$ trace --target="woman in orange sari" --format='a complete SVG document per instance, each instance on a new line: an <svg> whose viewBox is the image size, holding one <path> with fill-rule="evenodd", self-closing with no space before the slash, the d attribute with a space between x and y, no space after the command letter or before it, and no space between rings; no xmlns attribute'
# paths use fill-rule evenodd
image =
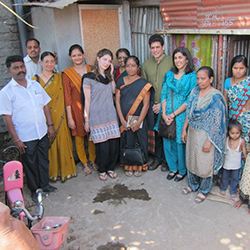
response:
<svg viewBox="0 0 250 250"><path fill-rule="evenodd" d="M95 146L93 142L89 140L89 135L84 129L84 118L82 110L81 98L81 94L82 76L87 73L91 71L91 66L84 64L84 52L81 46L77 44L70 46L69 53L69 57L73 64L73 66L68 68L62 72L63 85L68 124L68 126L71 130L72 136L76 137L75 138L76 151L78 156L80 160L83 165L83 170L85 174L91 174L92 172L89 165L96 171L98 167L95 163ZM84 139L85 135L87 137L89 154L89 159L90 163L88 166L88 161L87 156L85 150Z"/></svg>
<svg viewBox="0 0 250 250"><path fill-rule="evenodd" d="M67 125L66 115L65 110L63 89L62 82L61 74L53 72L55 65L55 55L50 52L44 52L41 56L41 62L42 70L39 74L34 76L32 79L37 80L45 90L51 98L49 105L55 131L55 136L50 140L49 159L50 163L49 172L49 178L54 181L59 179L63 182L72 177L77 176L76 168L72 151L72 142L70 132Z"/></svg>

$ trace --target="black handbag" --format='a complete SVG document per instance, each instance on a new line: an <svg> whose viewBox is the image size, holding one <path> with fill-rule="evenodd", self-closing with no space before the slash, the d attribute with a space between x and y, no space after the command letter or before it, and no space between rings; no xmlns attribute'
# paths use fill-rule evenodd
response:
<svg viewBox="0 0 250 250"><path fill-rule="evenodd" d="M137 134L135 131L135 145L132 147L128 147L127 144L127 133L128 132L124 131L125 135L125 144L124 148L120 150L120 163L123 165L143 165L145 161L145 156L143 151L138 142L137 138Z"/></svg>
<svg viewBox="0 0 250 250"><path fill-rule="evenodd" d="M176 122L175 118L174 121L169 125L166 124L162 116L161 117L159 123L158 129L159 131L159 135L167 139L175 139L176 137ZM172 110L174 113L173 106L173 90L171 90L171 104Z"/></svg>

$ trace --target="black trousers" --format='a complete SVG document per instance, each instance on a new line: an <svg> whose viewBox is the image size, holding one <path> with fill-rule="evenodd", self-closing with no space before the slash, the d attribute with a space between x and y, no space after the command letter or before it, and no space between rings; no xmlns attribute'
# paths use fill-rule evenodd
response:
<svg viewBox="0 0 250 250"><path fill-rule="evenodd" d="M30 192L35 192L37 188L41 188L43 189L47 187L49 182L49 172L48 174L49 166L48 154L49 146L49 141L47 135L46 135L40 140L33 140L35 141L24 142L24 143L27 147L24 154L23 153L21 158L24 169L26 175L28 188L32 191Z"/></svg>
<svg viewBox="0 0 250 250"><path fill-rule="evenodd" d="M165 160L165 159L163 147L163 140L162 138L156 130L155 133L155 149L154 160L160 162L166 161ZM158 114L154 114L154 116L155 124L156 124L158 116Z"/></svg>
<svg viewBox="0 0 250 250"><path fill-rule="evenodd" d="M113 171L115 167L115 165L118 159L119 151L119 138L115 139L111 139L107 141L100 143L95 144L96 150L96 163L98 166L98 171L101 173L106 172L110 170Z"/></svg>

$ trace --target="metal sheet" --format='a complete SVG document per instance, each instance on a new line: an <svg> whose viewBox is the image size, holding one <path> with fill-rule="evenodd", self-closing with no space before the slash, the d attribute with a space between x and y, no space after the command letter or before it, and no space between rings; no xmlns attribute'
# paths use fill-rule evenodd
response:
<svg viewBox="0 0 250 250"><path fill-rule="evenodd" d="M150 53L148 44L148 40L151 35L155 34L158 29L163 29L163 24L162 17L160 11L158 7L142 7L138 8L131 8L131 23L132 39L133 43L132 48L132 53L138 57L140 61L141 64L151 56Z"/></svg>
<svg viewBox="0 0 250 250"><path fill-rule="evenodd" d="M224 29L234 29L249 30L250 26L250 0L202 0L160 0L160 8L163 18L163 22L165 30L176 29L211 29L215 30Z"/></svg>

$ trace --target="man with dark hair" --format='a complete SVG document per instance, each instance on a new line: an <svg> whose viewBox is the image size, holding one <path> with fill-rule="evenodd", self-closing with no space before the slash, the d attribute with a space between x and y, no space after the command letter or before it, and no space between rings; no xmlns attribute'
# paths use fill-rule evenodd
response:
<svg viewBox="0 0 250 250"><path fill-rule="evenodd" d="M164 41L162 36L158 34L153 34L149 39L149 44L150 50L152 57L145 61L142 67L142 77L149 81L154 87L155 91L155 104L153 105L153 109L155 116L155 123L156 123L161 104L161 97L162 83L166 72L169 71L172 66L172 59L164 53L165 48ZM167 167L164 155L162 139L158 134L158 132L155 132L155 153L153 162L149 166L148 170L155 170L160 165L162 165L161 169L163 172L167 171Z"/></svg>
<svg viewBox="0 0 250 250"><path fill-rule="evenodd" d="M14 143L20 151L23 165L27 180L28 187L32 193L32 200L37 203L37 197L36 190L41 187L46 192L52 192L58 190L49 184L49 175L48 171L49 167L48 153L49 147L49 141L48 137L53 137L55 133L49 108L48 104L50 100L50 98L42 87L38 82L26 78L26 70L22 56L14 55L16 56L9 56L6 60L7 71L13 77L10 81L0 92L0 113L3 117L7 128L12 137Z"/></svg>
<svg viewBox="0 0 250 250"><path fill-rule="evenodd" d="M39 58L40 54L40 50L41 50L40 46L40 42L36 39L35 38L31 38L26 41L26 51L27 55L24 57L24 61L27 73L26 76L30 79L35 75L41 72L42 68L41 67Z"/></svg>

